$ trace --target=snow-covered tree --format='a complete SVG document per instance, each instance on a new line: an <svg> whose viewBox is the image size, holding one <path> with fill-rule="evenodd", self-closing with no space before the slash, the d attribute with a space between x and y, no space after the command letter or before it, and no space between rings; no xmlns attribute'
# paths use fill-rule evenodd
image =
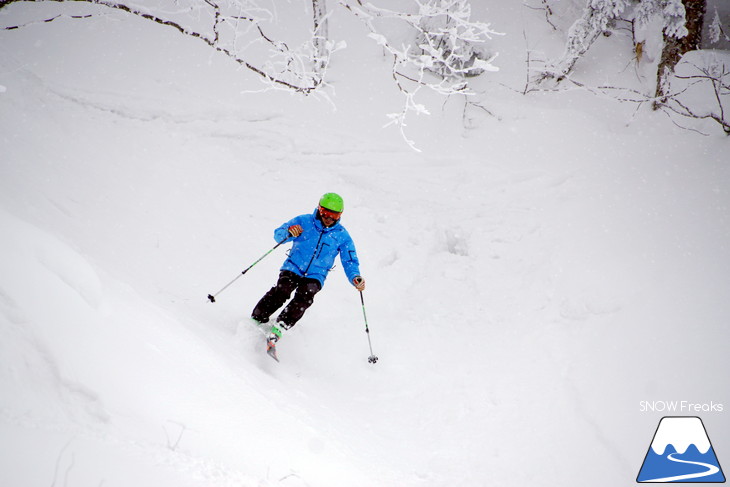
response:
<svg viewBox="0 0 730 487"><path fill-rule="evenodd" d="M719 13L716 8L714 14L714 15L709 27L709 31L710 43L714 44L718 42L723 37L730 39L727 35L724 34L720 18Z"/></svg>
<svg viewBox="0 0 730 487"><path fill-rule="evenodd" d="M428 114L426 107L417 101L417 94L424 88L432 90L444 96L469 93L467 77L499 70L492 64L498 53L491 53L486 42L498 33L490 28L490 24L472 19L470 3L466 0L414 0L415 12L402 12L383 8L357 0L351 2L340 0L340 4L344 6L365 23L370 31L370 37L381 46L386 53L392 57L392 76L406 100L402 110L388 115L391 125L398 127L405 140L415 149L414 143L405 135L406 119L409 114ZM385 35L379 25L387 22L397 24L406 34L401 36L400 42Z"/></svg>
<svg viewBox="0 0 730 487"><path fill-rule="evenodd" d="M638 27L644 27L655 21L661 26L663 39L661 60L658 65L654 107L665 102L670 92L670 81L676 65L684 54L700 47L706 4L706 0L587 0L582 17L575 21L568 33L565 51L559 59L548 64L538 79L539 83L551 78L560 81L570 74L576 63L602 34L606 34L613 30L618 20L626 20ZM638 56L642 45L638 45L637 50Z"/></svg>
<svg viewBox="0 0 730 487"><path fill-rule="evenodd" d="M658 108L661 104L666 102L670 92L671 77L674 73L675 67L683 55L690 51L699 49L702 38L702 30L706 6L706 0L659 0L658 5L661 9L659 13L663 21L663 49L657 72L657 80L654 107Z"/></svg>
<svg viewBox="0 0 730 487"><path fill-rule="evenodd" d="M686 11L682 0L642 0L637 3L633 16L639 25L646 25L655 18L658 18L664 34L670 37L679 38L686 36L688 32L685 23L686 15Z"/></svg>
<svg viewBox="0 0 730 487"><path fill-rule="evenodd" d="M421 14L417 30L416 43L421 53L433 60L433 65L427 69L446 79L462 80L468 77L478 76L486 71L493 71L492 61L496 55L484 43L493 33L487 24L471 22L471 6L468 0L432 1L420 5L419 15Z"/></svg>
<svg viewBox="0 0 730 487"><path fill-rule="evenodd" d="M294 44L272 35L276 22L276 15L271 5L258 0L156 0L147 3L127 0L0 0L0 14L19 4L40 3L61 5L60 13L26 22L6 25L0 29L11 30L36 22L50 22L60 18L86 18L99 14L99 9L109 9L151 21L203 42L257 74L269 89L285 89L304 94L320 92L327 83L327 70L333 53L347 46L345 42L335 42L329 38L328 25L331 12L324 0L311 0L310 36ZM389 115L391 122L403 130L407 113L427 113L425 107L414 99L421 88L429 88L444 96L468 92L466 78L497 69L492 63L496 56L485 43L495 34L487 23L472 20L469 0L413 0L409 11L394 10L358 0L330 0L352 13L368 27L371 36L393 59L393 79L406 100L402 112ZM395 24L399 35L395 36L381 23ZM80 5L86 5L87 11L80 13ZM11 15L6 15L1 21L9 22ZM300 0L306 5L310 0Z"/></svg>
<svg viewBox="0 0 730 487"><path fill-rule="evenodd" d="M675 39L687 39L688 45L695 45L696 36L701 36L702 20L706 0L587 0L582 15L569 29L564 54L558 59L548 64L539 80L552 79L562 80L570 74L576 63L602 34L607 35L614 29L618 20L626 20L634 23L639 27L647 26L650 22L657 21L661 26L665 44L672 44Z"/></svg>
<svg viewBox="0 0 730 487"><path fill-rule="evenodd" d="M726 31L725 27L723 26L719 12L717 8L715 8L713 17L711 22L709 26L709 43L713 45L719 43L722 39L730 43L730 37Z"/></svg>
<svg viewBox="0 0 730 487"><path fill-rule="evenodd" d="M644 94L631 89L632 95L620 99L636 101L640 103L650 102L654 109L661 109L669 113L700 119L711 119L719 123L724 131L729 133L730 124L725 107L730 96L727 68L712 56L694 56L680 76L676 72L678 65L685 55L702 48L703 27L707 0L585 0L580 18L573 22L567 34L566 46L562 56L552 62L548 62L534 81L538 84L544 85L551 80L555 85L569 78L576 64L602 35L608 36L630 27L634 43L634 57L639 63L645 50L645 39L638 40L636 33L643 30L654 32L659 43L655 48L656 55L648 57L656 66L656 82L646 87ZM724 39L724 28L717 10L708 30L710 44ZM693 105L694 99L707 98L714 100L714 108L706 105ZM710 97L690 98L684 96L690 89L696 95L701 88ZM613 90L621 90L621 87L609 87Z"/></svg>
<svg viewBox="0 0 730 487"><path fill-rule="evenodd" d="M333 46L329 41L328 26L328 13L326 5L326 0L312 0L313 8L313 28L314 26L312 41L313 51L313 60L315 69L319 71L326 69Z"/></svg>
<svg viewBox="0 0 730 487"><path fill-rule="evenodd" d="M564 53L559 59L548 64L538 81L542 82L548 79L555 79L560 81L570 74L576 63L589 49L598 38L612 28L615 22L626 10L630 0L588 0L581 17L573 23L569 30Z"/></svg>

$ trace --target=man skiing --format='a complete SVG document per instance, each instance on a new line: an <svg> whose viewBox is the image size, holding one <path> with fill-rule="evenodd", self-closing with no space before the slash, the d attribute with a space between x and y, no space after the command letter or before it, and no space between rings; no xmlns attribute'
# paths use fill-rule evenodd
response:
<svg viewBox="0 0 730 487"><path fill-rule="evenodd" d="M294 296L277 318L267 338L267 351L276 359L275 345L282 336L282 331L290 329L301 319L307 309L312 305L315 294L321 290L338 254L348 279L359 292L365 290L365 281L360 275L358 258L353 240L340 221L344 206L343 199L335 193L327 193L320 198L318 207L313 213L298 216L283 224L274 231L274 239L279 242L292 240L293 244L288 256L281 268L277 283L261 299L255 307L250 317L258 323L267 323L274 312L281 308L294 291Z"/></svg>

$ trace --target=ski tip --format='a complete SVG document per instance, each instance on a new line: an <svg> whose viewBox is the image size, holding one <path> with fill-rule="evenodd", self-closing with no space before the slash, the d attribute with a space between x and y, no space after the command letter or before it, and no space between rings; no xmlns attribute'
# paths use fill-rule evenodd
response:
<svg viewBox="0 0 730 487"><path fill-rule="evenodd" d="M271 342L267 342L267 354L271 357L278 362L279 362L279 360L277 356L276 349L275 345Z"/></svg>

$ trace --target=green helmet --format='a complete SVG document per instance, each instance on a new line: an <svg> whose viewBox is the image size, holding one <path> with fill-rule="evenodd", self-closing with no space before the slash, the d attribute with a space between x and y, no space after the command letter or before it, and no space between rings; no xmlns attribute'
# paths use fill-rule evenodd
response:
<svg viewBox="0 0 730 487"><path fill-rule="evenodd" d="M344 209L344 203L342 197L335 193L326 193L321 197L319 201L319 205L324 208L336 212L341 213Z"/></svg>

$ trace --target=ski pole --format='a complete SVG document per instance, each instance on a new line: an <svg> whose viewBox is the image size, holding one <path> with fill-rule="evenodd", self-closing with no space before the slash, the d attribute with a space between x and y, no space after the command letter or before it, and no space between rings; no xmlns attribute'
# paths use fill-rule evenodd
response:
<svg viewBox="0 0 730 487"><path fill-rule="evenodd" d="M209 294L207 297L210 302L215 303L215 298L226 289L253 267L257 264L281 245L287 241L289 238L288 236L287 238L278 243L252 264L244 270L235 278L216 293L214 294Z"/></svg>
<svg viewBox="0 0 730 487"><path fill-rule="evenodd" d="M374 364L378 361L378 357L373 354L372 346L370 336L365 307L363 293L361 290L360 294L364 319L365 323L365 330L368 338L368 342L370 351L370 355L368 358L368 362Z"/></svg>

